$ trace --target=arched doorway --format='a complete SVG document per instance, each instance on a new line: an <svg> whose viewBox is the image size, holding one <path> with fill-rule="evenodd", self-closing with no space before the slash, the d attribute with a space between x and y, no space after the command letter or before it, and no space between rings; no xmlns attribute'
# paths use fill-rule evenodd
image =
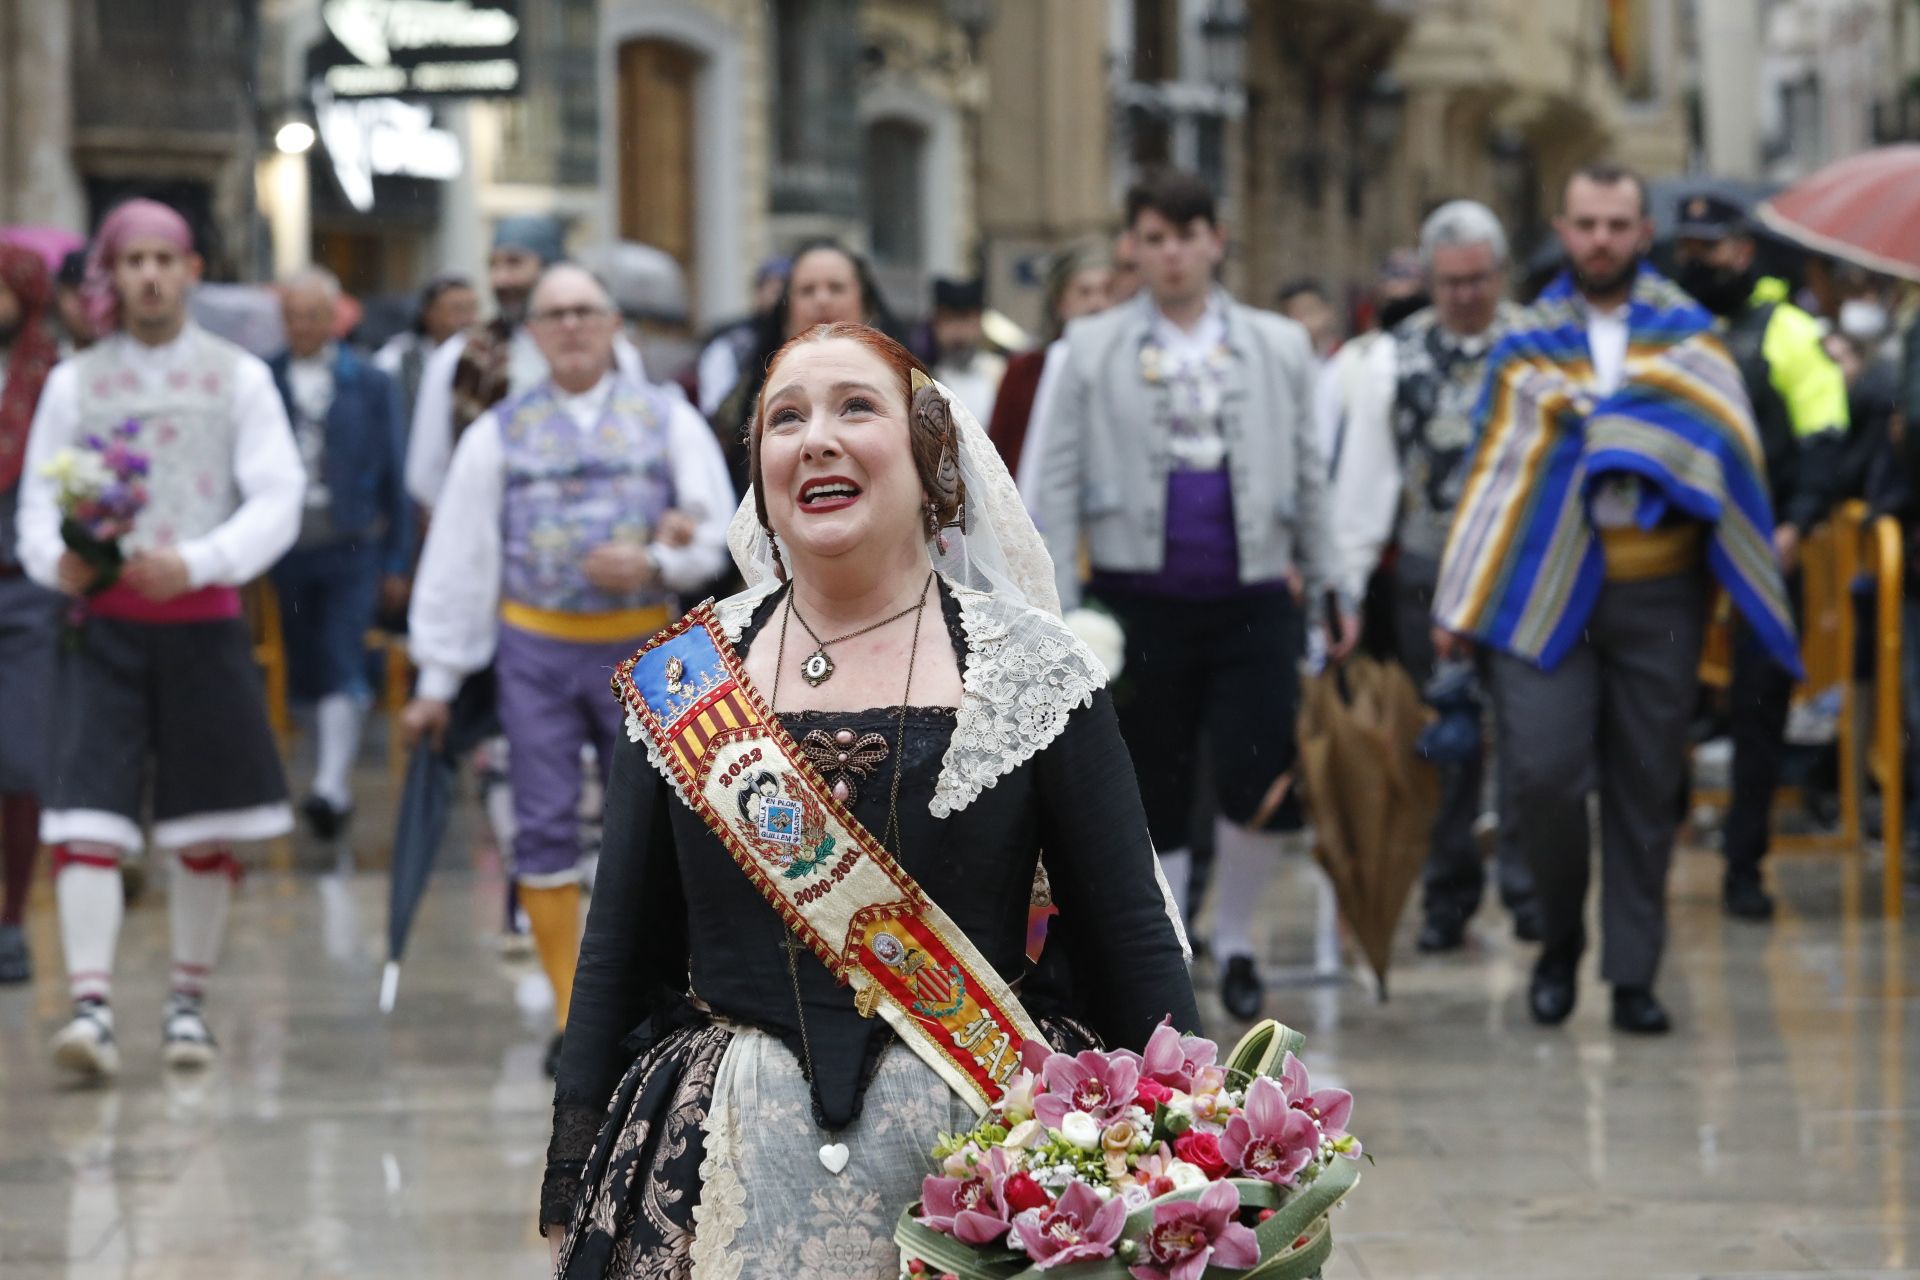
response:
<svg viewBox="0 0 1920 1280"><path fill-rule="evenodd" d="M699 299L697 217L697 94L704 58L678 42L649 38L624 42L618 50L618 221L620 238L650 245L671 255L684 271L689 299Z"/></svg>

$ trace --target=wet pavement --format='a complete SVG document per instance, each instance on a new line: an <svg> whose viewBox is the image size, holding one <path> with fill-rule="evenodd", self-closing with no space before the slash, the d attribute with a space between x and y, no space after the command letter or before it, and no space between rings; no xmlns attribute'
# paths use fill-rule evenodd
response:
<svg viewBox="0 0 1920 1280"><path fill-rule="evenodd" d="M1340 1244L1328 1278L1920 1276L1920 935L1880 923L1872 873L1855 862L1804 857L1781 864L1784 915L1770 930L1721 918L1713 856L1694 852L1675 871L1674 942L1661 987L1680 1029L1665 1040L1629 1040L1608 1030L1606 991L1587 969L1575 1018L1559 1032L1534 1028L1523 1007L1528 949L1514 946L1498 908L1483 910L1466 953L1437 960L1415 956L1405 927L1389 1004L1358 979L1311 982L1314 890L1299 862L1271 894L1271 960L1281 972L1267 1010L1307 1033L1310 1066L1359 1095L1353 1126L1377 1161L1335 1224ZM56 1086L43 1047L67 1009L50 894L42 883L28 927L41 970L30 988L0 988L0 1276L8 1280L239 1280L536 1277L547 1253L533 1226L551 1091L539 1068L550 1017L538 968L499 954L500 869L470 802L457 815L453 841L421 913L392 1016L376 1009L385 930L385 773L370 765L346 855L299 840L262 853L239 898L208 1012L224 1056L207 1075L166 1077L159 1064L159 1018L166 973L165 885L155 884L127 915L115 996L125 1068L117 1088L88 1090ZM1210 1032L1233 1037L1209 992Z"/></svg>

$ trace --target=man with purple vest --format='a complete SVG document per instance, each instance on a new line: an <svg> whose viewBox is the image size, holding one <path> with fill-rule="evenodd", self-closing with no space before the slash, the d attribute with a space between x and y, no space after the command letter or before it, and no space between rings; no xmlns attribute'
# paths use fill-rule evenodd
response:
<svg viewBox="0 0 1920 1280"><path fill-rule="evenodd" d="M18 514L19 558L33 579L85 602L76 644L63 647L55 684L55 740L40 835L53 850L59 915L75 1015L51 1046L59 1066L97 1080L118 1071L109 984L122 913L121 859L141 847L149 814L154 844L176 857L169 888L172 940L171 993L163 1025L163 1057L170 1067L204 1066L215 1052L200 1001L222 939L238 865L232 846L287 834L293 818L238 591L290 548L299 530L305 475L279 394L264 362L190 322L186 299L202 268L184 218L163 204L134 199L110 212L93 240L84 289L103 340L52 371L32 427ZM131 446L149 460L148 501L120 546L127 560L118 580L101 590L96 570L64 545L56 487L44 469L62 448L85 448L131 421L139 425Z"/></svg>
<svg viewBox="0 0 1920 1280"><path fill-rule="evenodd" d="M693 589L721 571L735 500L719 446L705 421L683 397L637 380L618 369L613 348L620 317L602 284L578 265L559 264L544 272L530 302L529 323L551 376L486 412L462 434L437 504L418 571L409 617L410 646L422 675L405 719L410 733L438 736L446 727L451 699L463 678L494 662L515 817L513 872L540 959L554 990L557 1028L564 1030L579 937L581 747L591 744L605 769L622 734L622 712L607 688L614 667L674 616L676 591Z"/></svg>
<svg viewBox="0 0 1920 1280"><path fill-rule="evenodd" d="M1279 868L1284 832L1301 827L1294 783L1299 661L1309 620L1325 624L1336 659L1351 648L1358 629L1354 601L1339 590L1327 512L1327 472L1312 418L1313 358L1306 331L1292 320L1242 305L1214 282L1226 246L1212 191L1198 175L1173 173L1144 181L1127 195L1127 224L1146 286L1143 296L1068 325L1060 382L1046 401L1035 484L1026 497L1052 556L1063 606L1079 603L1082 537L1092 574L1084 590L1110 610L1125 632L1125 670L1114 701L1138 779L1151 833L1176 901L1184 912L1191 864L1189 833L1199 745L1208 743L1218 809L1211 937L1225 1008L1243 1022L1259 1017L1264 993L1251 928L1262 893Z"/></svg>

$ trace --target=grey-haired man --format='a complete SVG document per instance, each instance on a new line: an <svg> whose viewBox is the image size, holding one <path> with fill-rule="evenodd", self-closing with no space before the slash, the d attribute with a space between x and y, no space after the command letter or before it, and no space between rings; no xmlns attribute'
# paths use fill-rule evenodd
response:
<svg viewBox="0 0 1920 1280"><path fill-rule="evenodd" d="M1421 227L1420 258L1433 304L1406 318L1394 331L1393 390L1389 411L1372 419L1349 416L1336 467L1332 510L1343 573L1350 592L1358 596L1383 558L1389 567L1397 654L1416 682L1426 683L1437 670L1429 617L1438 570L1474 438L1473 415L1489 355L1518 310L1504 298L1508 256L1507 238L1495 214L1479 203L1458 199L1435 210ZM1430 953L1462 946L1467 922L1478 909L1486 879L1474 827L1482 795L1484 754L1477 750L1466 758L1441 765L1442 795L1423 879L1424 917L1417 945ZM1523 940L1537 937L1530 872L1505 816L1497 848L1500 893Z"/></svg>

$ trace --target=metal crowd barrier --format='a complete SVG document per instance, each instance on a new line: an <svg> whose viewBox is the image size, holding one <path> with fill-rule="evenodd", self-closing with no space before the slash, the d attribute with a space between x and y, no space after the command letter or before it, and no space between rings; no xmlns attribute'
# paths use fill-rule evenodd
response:
<svg viewBox="0 0 1920 1280"><path fill-rule="evenodd" d="M1901 701L1902 652L1903 538L1898 522L1888 515L1869 520L1864 502L1847 502L1808 536L1801 550L1802 656L1808 677L1795 693L1797 702L1837 689L1840 701L1836 730L1840 811L1839 826L1831 832L1775 835L1773 846L1779 853L1862 853L1861 816L1864 781L1869 772L1879 783L1882 797L1883 907L1887 920L1902 918L1904 883L1904 730ZM1866 772L1861 767L1862 736L1858 689L1855 587L1863 572L1872 577L1875 629ZM1732 640L1725 607L1711 630L1702 663L1702 681L1724 687L1730 680ZM1696 790L1694 802L1726 808L1726 790ZM1794 791L1783 788L1776 802L1793 802Z"/></svg>

